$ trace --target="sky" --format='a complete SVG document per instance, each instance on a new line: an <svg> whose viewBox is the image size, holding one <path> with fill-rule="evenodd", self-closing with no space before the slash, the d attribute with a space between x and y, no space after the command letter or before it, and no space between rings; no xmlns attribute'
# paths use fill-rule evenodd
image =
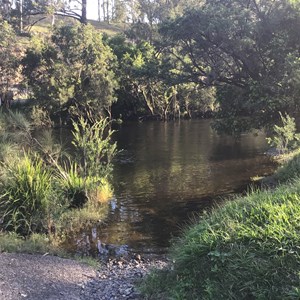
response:
<svg viewBox="0 0 300 300"><path fill-rule="evenodd" d="M97 20L98 18L98 0L87 0L87 18L90 19Z"/></svg>

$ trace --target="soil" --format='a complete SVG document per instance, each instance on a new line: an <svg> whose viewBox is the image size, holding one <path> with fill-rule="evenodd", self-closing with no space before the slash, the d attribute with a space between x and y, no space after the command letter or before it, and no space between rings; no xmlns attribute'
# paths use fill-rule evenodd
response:
<svg viewBox="0 0 300 300"><path fill-rule="evenodd" d="M65 299L70 300L111 300L115 299L130 300L139 300L143 298L136 288L135 283L148 273L151 268L163 268L167 266L167 260L159 258L143 259L139 255L133 258L127 259L110 259L105 262L99 263L98 270L77 261L48 255L40 255L20 254L0 253L0 300L17 300L21 299L40 300L61 300Z"/></svg>

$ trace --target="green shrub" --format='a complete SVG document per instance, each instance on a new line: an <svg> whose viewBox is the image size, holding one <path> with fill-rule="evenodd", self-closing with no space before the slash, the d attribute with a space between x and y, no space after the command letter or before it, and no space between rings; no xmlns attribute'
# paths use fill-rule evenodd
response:
<svg viewBox="0 0 300 300"><path fill-rule="evenodd" d="M110 124L107 119L101 119L92 123L81 118L78 126L74 121L73 143L78 156L74 159L63 153L61 145L54 144L51 131L45 132L39 141L31 135L31 125L22 114L9 112L0 114L0 122L5 128L0 127L0 150L2 150L0 154L0 228L29 238L33 233L48 233L50 239L56 240L70 229L62 226L81 226L87 222L96 222L104 218L105 205L100 206L112 196L112 190L107 178L112 170L111 161L116 152L116 144L111 142L112 132L109 127ZM23 149L27 149L30 155L25 153Z"/></svg>
<svg viewBox="0 0 300 300"><path fill-rule="evenodd" d="M98 179L107 178L113 169L111 163L117 151L116 143L112 143L111 138L114 132L110 128L110 122L105 118L101 118L97 120L93 119L85 119L80 116L78 125L74 120L73 125L74 129L72 133L73 135L73 140L72 142L77 151L77 158L78 166L81 166L80 172L82 177L100 178Z"/></svg>
<svg viewBox="0 0 300 300"><path fill-rule="evenodd" d="M29 253L42 253L40 254L51 253L49 254L64 256L65 252L59 247L50 241L49 236L42 234L38 234L34 233L29 236L25 238L13 232L7 233L0 233L0 252Z"/></svg>
<svg viewBox="0 0 300 300"><path fill-rule="evenodd" d="M291 117L287 114L284 117L280 111L280 117L282 124L282 126L275 125L273 129L274 132L272 137L268 138L267 139L268 143L272 146L276 148L280 153L284 153L294 149L298 147L300 143L300 135L296 133L296 126L295 119Z"/></svg>
<svg viewBox="0 0 300 300"><path fill-rule="evenodd" d="M63 168L59 167L56 178L57 183L57 187L65 198L68 200L69 205L71 208L78 207L82 207L87 201L99 203L107 202L111 198L113 193L111 186L108 181L104 178L88 176L82 177L78 171L79 167L77 163L68 162L68 164L65 164Z"/></svg>
<svg viewBox="0 0 300 300"><path fill-rule="evenodd" d="M61 214L59 219L56 224L57 234L62 237L63 240L66 237L70 237L70 234L77 233L84 228L86 228L89 226L93 226L98 223L103 221L107 215L108 211L108 205L92 202L88 202L84 204L82 208L70 209Z"/></svg>
<svg viewBox="0 0 300 300"><path fill-rule="evenodd" d="M299 253L300 245L300 182L291 185L282 186L273 191L260 191L254 192L247 196L228 203L209 214L203 216L199 223L187 229L172 249L172 257L174 261L173 269L154 275L144 284L143 289L147 294L152 293L157 296L162 292L166 293L164 299L299 299L300 283L300 257ZM157 283L155 291L153 283Z"/></svg>

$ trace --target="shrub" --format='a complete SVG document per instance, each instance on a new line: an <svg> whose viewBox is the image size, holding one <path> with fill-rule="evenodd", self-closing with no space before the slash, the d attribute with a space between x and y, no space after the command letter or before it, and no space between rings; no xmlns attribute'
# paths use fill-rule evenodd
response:
<svg viewBox="0 0 300 300"><path fill-rule="evenodd" d="M73 125L74 129L72 132L73 136L73 140L72 142L77 151L77 158L78 166L81 166L81 170L82 176L86 177L99 178L99 179L108 177L110 175L112 168L111 162L117 151L116 143L111 143L111 137L114 132L110 128L110 122L105 118L100 118L99 120L91 119L85 119L80 116L78 124L73 120Z"/></svg>
<svg viewBox="0 0 300 300"><path fill-rule="evenodd" d="M280 153L284 153L294 149L300 144L300 134L296 134L296 126L295 119L291 117L287 114L284 117L280 111L280 117L282 124L282 126L275 125L273 129L274 133L272 138L267 138L268 143L272 146L276 148Z"/></svg>

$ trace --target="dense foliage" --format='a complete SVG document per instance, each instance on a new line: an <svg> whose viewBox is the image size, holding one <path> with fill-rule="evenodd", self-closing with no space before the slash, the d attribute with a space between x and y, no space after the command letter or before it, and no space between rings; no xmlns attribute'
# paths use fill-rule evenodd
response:
<svg viewBox="0 0 300 300"><path fill-rule="evenodd" d="M80 216L80 213L74 214L71 209L75 208L86 216L85 223L92 218L95 222L100 218L97 212L101 212L103 218L101 204L107 201L112 195L112 190L108 181L112 168L110 163L116 152L116 144L111 142L112 132L109 127L109 122L105 119L95 119L92 126L81 117L79 124L74 122L73 139L73 153L61 152L61 145L56 145L47 131L38 140L34 137L33 128L30 123L22 114L10 112L0 114L0 146L1 152L0 175L0 211L1 219L0 230L12 231L25 236L35 233L58 233L59 229L63 232L69 230L71 225L62 228L61 223L72 223L75 215ZM87 212L91 212L89 218Z"/></svg>
<svg viewBox="0 0 300 300"><path fill-rule="evenodd" d="M178 56L182 64L180 75L185 80L191 80L204 86L213 85L217 87L217 100L220 106L218 117L223 119L214 127L232 133L243 131L254 127L259 128L279 118L278 111L294 112L298 111L297 92L299 85L298 77L299 68L298 64L300 36L298 30L300 22L299 9L288 1L251 1L237 0L221 2L214 0L209 0L199 9L190 11L162 27L162 32L167 42L167 46L172 45L171 52Z"/></svg>
<svg viewBox="0 0 300 300"><path fill-rule="evenodd" d="M51 113L60 113L65 109L70 116L75 109L79 110L83 114L88 112L101 113L105 110L110 111L110 107L114 99L114 90L116 87L116 82L114 74L111 69L114 62L114 57L111 51L107 46L103 44L101 35L90 26L63 26L55 29L49 42L43 41L37 42L34 48L29 48L23 60L23 72L26 76L31 87L35 98L39 105L46 107Z"/></svg>
<svg viewBox="0 0 300 300"><path fill-rule="evenodd" d="M127 22L124 34L102 38L94 27L81 25L58 26L51 29L51 39L33 37L23 60L23 73L27 78L29 86L38 108L65 119L76 110L84 113L88 110L93 112L124 119L144 119L149 117L164 120L198 116L217 116L214 126L217 130L237 135L253 128L272 127L280 118L280 113L295 116L299 109L297 98L299 91L299 55L300 37L298 29L300 23L299 6L297 2L287 0L261 1L234 0L222 2L217 0L201 1L151 1L137 0L131 1L99 2L99 18L103 17L105 21L115 20ZM40 13L53 14L64 11L67 15L72 9L72 2L59 1L55 4L41 1L25 1L22 8L30 14ZM16 68L11 65L15 61L8 46L4 46L3 69L16 72ZM78 1L79 5L73 16L81 20L82 9L86 8L86 1ZM15 36L8 24L2 21L3 34L9 30L10 39ZM2 17L13 25L13 19L8 17L2 4ZM16 84L12 82L7 85L9 90ZM13 39L10 44L16 44Z"/></svg>

